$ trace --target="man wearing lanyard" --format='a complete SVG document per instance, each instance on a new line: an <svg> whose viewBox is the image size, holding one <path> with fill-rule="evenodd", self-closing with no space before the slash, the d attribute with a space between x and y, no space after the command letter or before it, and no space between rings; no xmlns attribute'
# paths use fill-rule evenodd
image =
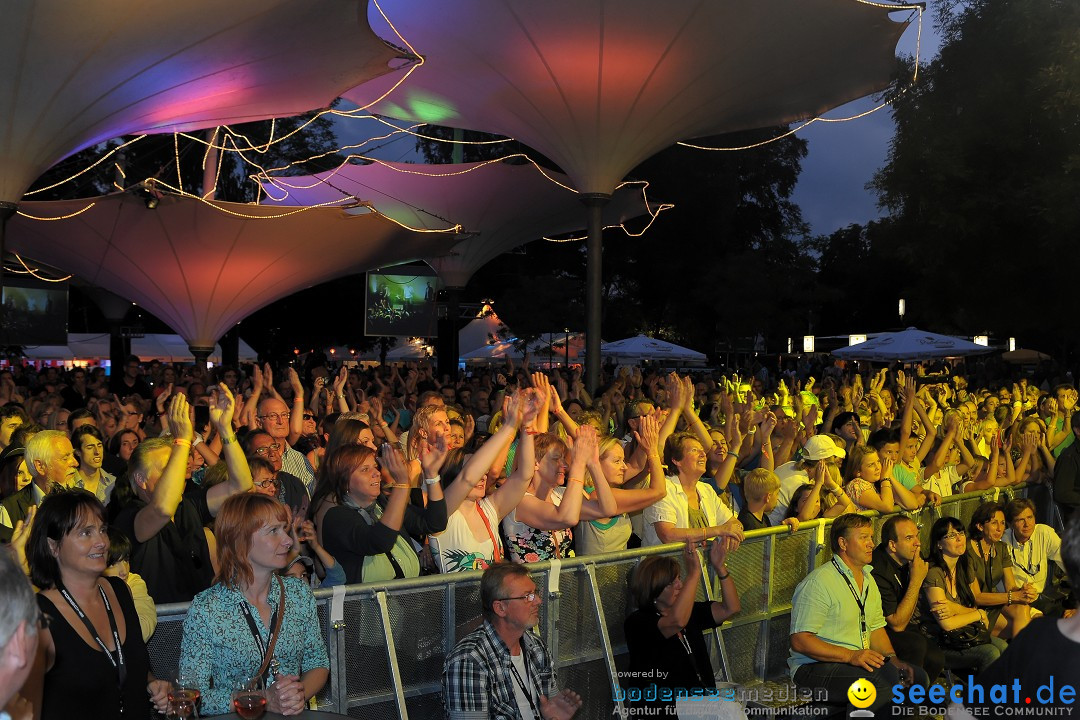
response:
<svg viewBox="0 0 1080 720"><path fill-rule="evenodd" d="M869 709L875 711L888 703L892 696L892 687L898 683L927 685L926 671L898 660L886 630L878 587L871 575L870 562L874 548L872 523L868 517L846 513L833 521L830 537L833 559L807 575L795 590L792 602L789 668L796 686L826 690L830 706L845 704L848 690L855 680L865 679L875 686L876 699Z"/></svg>
<svg viewBox="0 0 1080 720"><path fill-rule="evenodd" d="M543 642L528 629L537 626L542 599L524 564L501 562L491 565L483 574L480 591L485 621L481 627L461 640L446 659L443 681L443 691L446 716L452 720L569 720L582 705L581 697L569 690L557 691L554 666Z"/></svg>
<svg viewBox="0 0 1080 720"><path fill-rule="evenodd" d="M1052 565L1056 565L1064 575L1064 568L1060 552L1061 544L1060 536L1049 526L1035 522L1035 503L1027 498L1018 498L1009 502L1004 509L1009 526L1003 538L1012 558L1015 578L1022 585L1031 583L1041 594L1031 605L1046 615L1054 617L1070 617L1077 611L1063 607L1072 604L1066 593L1053 581Z"/></svg>

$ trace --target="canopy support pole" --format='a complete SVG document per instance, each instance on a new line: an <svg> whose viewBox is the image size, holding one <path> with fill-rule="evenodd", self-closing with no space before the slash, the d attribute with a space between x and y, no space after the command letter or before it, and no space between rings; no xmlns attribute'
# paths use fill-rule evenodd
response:
<svg viewBox="0 0 1080 720"><path fill-rule="evenodd" d="M458 378L458 371L460 350L459 346L460 302L462 287L447 285L444 290L446 316L440 324L437 351L437 371L439 375L448 375L453 382Z"/></svg>
<svg viewBox="0 0 1080 720"><path fill-rule="evenodd" d="M2 263L4 258L6 227L9 219L14 216L17 210L16 203L4 201L0 201L0 298L2 298L3 290L3 268ZM2 304L0 304L0 328L6 319L3 316Z"/></svg>
<svg viewBox="0 0 1080 720"><path fill-rule="evenodd" d="M188 349L194 356L196 367L205 368L207 360L214 349L213 347L188 345Z"/></svg>
<svg viewBox="0 0 1080 720"><path fill-rule="evenodd" d="M602 308L602 209L611 198L609 194L595 193L581 194L581 199L587 209L587 231L586 314L586 362L585 383L588 393L593 394L599 385L601 364L600 348L601 342Z"/></svg>

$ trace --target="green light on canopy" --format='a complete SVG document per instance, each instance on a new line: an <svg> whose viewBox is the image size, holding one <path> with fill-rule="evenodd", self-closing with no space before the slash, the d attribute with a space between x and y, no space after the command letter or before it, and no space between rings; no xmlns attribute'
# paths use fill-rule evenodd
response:
<svg viewBox="0 0 1080 720"><path fill-rule="evenodd" d="M385 103L379 113L404 120L421 122L431 124L444 124L448 119L461 117L448 101L444 98L414 90L407 93L406 108L394 103Z"/></svg>

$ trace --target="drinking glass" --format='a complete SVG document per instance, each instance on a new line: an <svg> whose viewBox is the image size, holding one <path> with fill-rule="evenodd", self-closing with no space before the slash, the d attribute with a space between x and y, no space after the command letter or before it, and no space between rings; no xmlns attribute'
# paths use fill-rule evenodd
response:
<svg viewBox="0 0 1080 720"><path fill-rule="evenodd" d="M201 691L193 678L178 671L170 681L170 689L168 693L168 704L167 717L171 720L186 720L199 718L199 706L201 698Z"/></svg>
<svg viewBox="0 0 1080 720"><path fill-rule="evenodd" d="M256 720L264 714L267 702L261 681L256 678L245 678L237 683L232 692L232 705L237 714L244 720Z"/></svg>

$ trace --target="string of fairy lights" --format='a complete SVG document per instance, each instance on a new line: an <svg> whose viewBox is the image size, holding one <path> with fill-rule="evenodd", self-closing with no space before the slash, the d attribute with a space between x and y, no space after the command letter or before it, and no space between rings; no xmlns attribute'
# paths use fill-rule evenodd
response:
<svg viewBox="0 0 1080 720"><path fill-rule="evenodd" d="M523 152L514 152L454 170L434 170L438 165L417 165L415 171L360 152L372 143L388 141L403 134L430 142L452 145L491 146L514 141L509 137L474 140L430 135L419 131L422 123L406 124L367 111L394 94L426 60L423 55L403 36L377 0L371 3L399 42L407 63L399 78L377 98L353 109L328 108L319 110L287 132L278 134L278 122L271 119L267 139L261 143L227 124L209 130L209 138L186 132L173 132L172 163L176 171L176 183L166 182L159 175L128 184L123 164L113 161L117 177L124 180L125 186L114 180L112 184L120 192L142 189L196 200L222 213L249 220L273 220L325 208L364 208L412 232L460 234L463 226L408 202L409 207L448 223L446 228L413 227L379 211L374 205L336 188L343 196L319 203L259 212L245 212L233 209L237 203L225 203L212 199L220 182L223 162L217 158L213 183L197 194L184 189L181 159L181 140L203 148L202 165L204 172L213 153L228 154L238 160L240 168L249 170L246 181L256 183L256 204L262 201L264 195L277 203L288 199L290 191L309 190L334 178L345 165L358 161L376 163L397 172L432 177L453 177L468 174L491 164L525 159L548 181L569 192L577 192ZM325 116L375 121L388 127L387 133L267 168L255 156L267 154L272 147L287 142ZM911 11L917 22L913 77L903 88L871 109L841 118L815 117L767 140L740 146L708 146L680 140L676 145L705 151L728 152L756 149L796 134L815 123L839 123L857 120L887 107L918 81L924 4L896 4L865 0L852 0L858 3L895 11ZM638 184L649 219L640 230L631 230L623 223L605 225L604 229L621 228L628 236L638 237L646 233L661 213L674 207L673 203L650 203L647 180L629 180L619 184L615 190ZM143 133L110 148L90 164L65 178L25 193L27 198L73 182L100 166L110 158L148 137ZM315 176L315 180L306 184L295 182L286 173L300 165L313 163L331 156L341 157L344 152L349 153L333 168ZM18 215L34 221L63 221L73 219L92 209L97 203L90 201L82 208L53 217L37 216L18 209ZM22 267L9 270L50 282L61 282L72 277L50 278L41 274L41 268L31 268L20 255L15 256ZM561 238L543 237L548 242L581 242L586 235ZM280 196L272 195L271 189L281 192Z"/></svg>

